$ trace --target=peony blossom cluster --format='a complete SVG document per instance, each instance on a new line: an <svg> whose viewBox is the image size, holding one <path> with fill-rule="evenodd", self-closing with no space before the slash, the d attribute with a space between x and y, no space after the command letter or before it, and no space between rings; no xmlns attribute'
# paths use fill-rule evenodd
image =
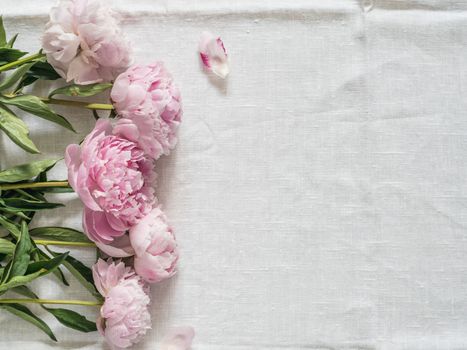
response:
<svg viewBox="0 0 467 350"><path fill-rule="evenodd" d="M58 6L52 9L43 39L43 48L49 62L62 77L77 84L86 84L100 82L114 82L110 95L116 117L112 119L99 119L81 144L72 144L67 147L65 157L68 173L68 181L83 203L83 227L86 234L107 257L114 258L126 258L134 266L126 266L122 261L100 260L92 267L95 286L105 299L98 322L98 329L115 349L128 347L140 340L150 326L148 283L157 283L175 275L179 253L174 233L157 198L155 190L156 178L155 161L163 155L168 155L177 143L177 130L181 121L182 110L180 93L162 62L128 67L131 60L129 46L123 37L114 13L107 8L102 0L61 0ZM188 334L176 340L187 339L186 344L191 343L192 335Z"/></svg>
<svg viewBox="0 0 467 350"><path fill-rule="evenodd" d="M159 91L164 99L151 101L150 113L146 114L143 109L137 108L133 114L134 101L129 96L128 103L120 99L120 108L127 112L113 123L108 119L99 119L94 128L80 145L76 144L69 145L66 150L65 159L68 170L68 182L84 203L83 218L83 227L86 234L107 256L119 258L133 256L133 268L126 267L122 262L106 264L102 259L95 265L93 270L96 287L105 298L105 302L101 310L101 319L98 323L101 332L109 343L116 348L125 348L138 341L150 325L149 314L145 311L150 300L142 283L154 283L162 281L175 274L179 253L174 233L157 199L154 188L156 179L155 161L160 154L152 153L145 145L173 145L174 130L167 133L158 129L163 124L171 127L180 121L181 111L178 91L169 84L159 90L170 89L177 92L175 96L167 97L168 91ZM146 121L152 126L145 138L135 137L135 133L143 133L149 130L144 128L138 131L140 120ZM148 90L144 99L158 94ZM153 79L160 79L157 74ZM137 118L133 124L133 117Z"/></svg>
<svg viewBox="0 0 467 350"><path fill-rule="evenodd" d="M72 144L67 147L65 155L69 183L84 204L83 217L83 228L88 237L107 255L114 258L133 257L133 268L126 267L123 263L106 263L101 259L93 268L96 287L106 299L101 311L101 318L98 322L100 331L114 348L125 348L139 341L150 325L147 307L149 300L145 283L157 283L175 275L179 253L174 233L159 203L154 189L156 180L155 161L163 154L167 154L177 141L175 135L182 113L179 92L161 63L144 66L133 66L117 78L111 93L117 115L116 120L100 119L81 144Z"/></svg>
<svg viewBox="0 0 467 350"><path fill-rule="evenodd" d="M80 197L84 205L83 218L83 228L88 236L103 252L112 257L126 257L134 255L134 267L136 272L149 283L159 282L174 275L178 258L178 250L174 234L158 202L154 188L156 179L155 162L162 154L167 154L176 142L176 130L181 119L182 111L179 90L172 84L172 79L161 63L144 66L133 66L117 78L111 92L117 115L114 123L108 119L99 119L94 128L81 144L71 144L66 148L65 160L68 170L68 180L70 185Z"/></svg>

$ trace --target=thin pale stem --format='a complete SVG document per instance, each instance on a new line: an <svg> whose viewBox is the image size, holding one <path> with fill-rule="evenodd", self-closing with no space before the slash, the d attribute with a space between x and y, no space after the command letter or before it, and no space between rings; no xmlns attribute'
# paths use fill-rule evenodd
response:
<svg viewBox="0 0 467 350"><path fill-rule="evenodd" d="M59 187L69 187L69 183L66 181L51 181L47 182L38 182L22 183L8 184L4 184L0 185L0 190L22 189L33 188L38 188Z"/></svg>
<svg viewBox="0 0 467 350"><path fill-rule="evenodd" d="M97 103L91 103L80 101L69 100L50 98L43 97L39 97L42 102L49 104L64 105L68 106L73 107L83 108L93 110L113 110L114 108L113 104ZM4 96L9 98L13 98L17 96L16 94L5 94ZM0 69L1 72L1 66Z"/></svg>
<svg viewBox="0 0 467 350"><path fill-rule="evenodd" d="M71 305L94 306L100 306L103 304L97 301L96 302L92 301L72 300L68 300L46 299L32 299L21 298L17 299L0 299L0 304L21 304L25 303L46 304L56 304Z"/></svg>
<svg viewBox="0 0 467 350"><path fill-rule="evenodd" d="M26 57L20 59L6 64L2 66L0 66L0 72L9 70L17 66L30 61L46 56L45 55L41 53L37 53L30 56Z"/></svg>
<svg viewBox="0 0 467 350"><path fill-rule="evenodd" d="M112 104L94 103L90 103L79 101L68 100L49 98L41 98L42 101L49 104L66 105L68 106L84 108L94 110L113 110L114 108Z"/></svg>
<svg viewBox="0 0 467 350"><path fill-rule="evenodd" d="M34 243L41 245L48 246L48 245L63 246L67 246L86 247L96 247L95 243L91 242L80 242L60 241L51 240L33 239Z"/></svg>

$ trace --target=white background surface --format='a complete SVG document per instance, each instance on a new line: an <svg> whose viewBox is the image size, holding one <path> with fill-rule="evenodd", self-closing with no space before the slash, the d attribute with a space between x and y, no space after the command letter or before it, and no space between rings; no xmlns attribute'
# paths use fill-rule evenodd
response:
<svg viewBox="0 0 467 350"><path fill-rule="evenodd" d="M450 0L402 1L391 0L365 1L288 1L232 0L120 1L114 3L124 18L123 25L135 48L135 62L146 63L158 59L165 61L182 90L185 114L177 150L156 165L160 175L159 196L167 211L181 245L180 273L171 281L153 287L153 329L137 349L153 349L165 331L173 325L193 325L196 329L195 350L318 349L467 349L467 48L467 2ZM61 343L52 345L40 331L4 312L0 313L0 349L99 349L103 346L97 333L83 334L60 327L57 322L35 308L53 327ZM38 49L41 32L54 1L0 0L8 33L20 32L17 47L32 51ZM26 117L36 143L46 156L61 156L67 143L79 141L94 126L90 112L62 110L80 132L77 136L45 121ZM206 28L221 35L231 58L231 75L226 83L210 79L201 71L196 51L199 34ZM67 209L42 215L36 224L80 226L80 202L71 194ZM52 278L33 287L44 297L88 297L78 284L64 290ZM0 164L2 168L28 160L26 155L2 135ZM91 265L93 256L90 252L72 252ZM55 172L57 180L65 177L63 167ZM47 94L48 84L35 92ZM95 317L97 310L89 310L88 317Z"/></svg>

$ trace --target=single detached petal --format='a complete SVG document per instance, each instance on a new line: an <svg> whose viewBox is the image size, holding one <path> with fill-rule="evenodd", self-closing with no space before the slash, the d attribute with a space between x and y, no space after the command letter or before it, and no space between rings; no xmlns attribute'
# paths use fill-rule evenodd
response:
<svg viewBox="0 0 467 350"><path fill-rule="evenodd" d="M186 350L190 349L193 339L195 335L194 329L188 326L186 327L181 327L173 328L164 338L161 344L160 350Z"/></svg>
<svg viewBox="0 0 467 350"><path fill-rule="evenodd" d="M221 78L225 79L229 73L229 67L227 54L224 46L223 42L220 37L216 36L209 32L203 32L199 44L199 51L201 59L205 68Z"/></svg>

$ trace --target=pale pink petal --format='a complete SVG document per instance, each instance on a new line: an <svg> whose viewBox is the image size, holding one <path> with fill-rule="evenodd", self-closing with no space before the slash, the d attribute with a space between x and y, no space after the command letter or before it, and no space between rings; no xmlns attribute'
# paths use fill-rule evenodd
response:
<svg viewBox="0 0 467 350"><path fill-rule="evenodd" d="M90 84L100 82L103 80L99 75L95 65L89 64L91 63L85 61L82 55L77 55L71 62L69 66L67 74L67 79L66 77L67 82L73 81L78 84Z"/></svg>
<svg viewBox="0 0 467 350"><path fill-rule="evenodd" d="M127 77L122 74L120 78L115 81L112 88L112 100L118 103L124 101L127 95L128 89L130 85L130 81Z"/></svg>
<svg viewBox="0 0 467 350"><path fill-rule="evenodd" d="M50 51L50 56L54 58L56 61L69 63L77 54L78 49L80 44L80 40L78 36L73 33L68 33L63 31L62 27L58 25L52 25L44 35L43 39L44 43L44 49Z"/></svg>
<svg viewBox="0 0 467 350"><path fill-rule="evenodd" d="M128 230L129 227L128 226L124 221L116 217L110 213L106 212L105 214L106 218L107 221L112 228L117 231L124 231Z"/></svg>
<svg viewBox="0 0 467 350"><path fill-rule="evenodd" d="M71 186L74 190L76 187L77 175L79 167L81 163L80 156L81 154L79 145L73 144L67 146L65 153L65 162L68 169L68 180Z"/></svg>
<svg viewBox="0 0 467 350"><path fill-rule="evenodd" d="M129 242L128 236L126 235L114 239L112 243L106 244L96 242L96 246L102 251L110 257L119 258L129 257L134 255L134 251Z"/></svg>
<svg viewBox="0 0 467 350"><path fill-rule="evenodd" d="M129 119L125 118L120 118L114 128L114 132L116 135L120 135L132 141L137 142L141 142L141 137L145 137L140 135L140 128L138 124ZM148 121L146 126L151 126L151 124L148 117Z"/></svg>
<svg viewBox="0 0 467 350"><path fill-rule="evenodd" d="M205 68L221 78L225 79L229 73L230 69L229 68L228 58L223 42L219 36L215 36L211 33L207 32L203 32L199 44L199 51L201 59Z"/></svg>
<svg viewBox="0 0 467 350"><path fill-rule="evenodd" d="M108 222L105 213L101 211L94 211L85 206L83 213L83 227L85 232L92 241L101 243L106 244L110 244L114 239L114 237L118 237L123 235L125 231L119 231L112 228Z"/></svg>
<svg viewBox="0 0 467 350"><path fill-rule="evenodd" d="M106 296L110 290L110 289L114 287L119 283L121 279L125 278L133 273L130 267L126 267L123 262L114 262L110 259L107 261L99 258L97 262L93 265L92 270L94 283L97 289L102 296Z"/></svg>
<svg viewBox="0 0 467 350"><path fill-rule="evenodd" d="M94 211L102 211L102 210L89 190L88 177L89 173L87 167L82 163L79 168L76 176L75 187L74 189L81 199L86 206L90 209Z"/></svg>
<svg viewBox="0 0 467 350"><path fill-rule="evenodd" d="M195 330L191 327L187 326L185 327L180 327L174 328L168 332L168 333L164 338L160 346L160 350L186 350L190 349L195 335Z"/></svg>

